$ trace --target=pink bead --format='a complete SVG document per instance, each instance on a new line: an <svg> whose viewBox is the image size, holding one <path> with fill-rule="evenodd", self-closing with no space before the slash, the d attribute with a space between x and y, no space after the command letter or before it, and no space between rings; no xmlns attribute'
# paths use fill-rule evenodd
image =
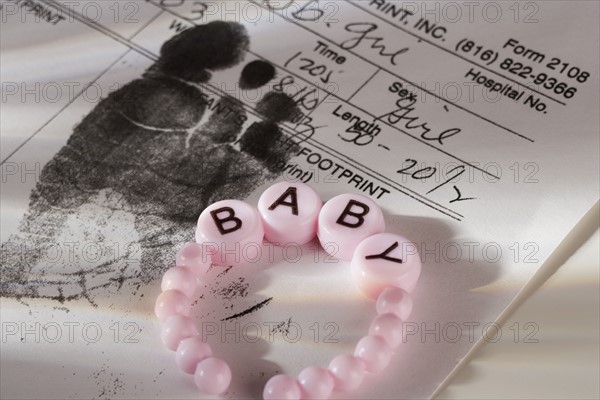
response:
<svg viewBox="0 0 600 400"><path fill-rule="evenodd" d="M237 266L259 261L264 233L262 222L257 210L245 202L237 200L223 200L209 206L202 212L199 218L196 231L196 241L203 244L203 248L211 258L213 264L226 266L233 265Z"/></svg>
<svg viewBox="0 0 600 400"><path fill-rule="evenodd" d="M194 374L198 363L203 360L209 357L212 357L212 351L210 346L206 343L202 341L202 337L198 335L182 340L177 348L175 357L176 363L181 370L189 374Z"/></svg>
<svg viewBox="0 0 600 400"><path fill-rule="evenodd" d="M318 216L323 204L319 195L308 184L281 182L270 186L261 196L258 202L258 209L262 219L265 231L265 238L270 242L283 245L287 243L306 244L316 236Z"/></svg>
<svg viewBox="0 0 600 400"><path fill-rule="evenodd" d="M402 321L406 321L412 312L413 304L411 296L405 291L399 288L392 287L384 289L377 299L376 308L378 314L392 313L398 316Z"/></svg>
<svg viewBox="0 0 600 400"><path fill-rule="evenodd" d="M364 361L366 370L374 373L381 372L389 363L391 359L392 350L385 340L385 339L379 336L374 336L370 335L362 338L357 344L354 355Z"/></svg>
<svg viewBox="0 0 600 400"><path fill-rule="evenodd" d="M374 299L387 287L398 287L408 292L414 289L421 272L421 262L415 245L404 237L390 233L381 233L368 237L359 244L352 259L351 268L354 279L360 290L367 296Z"/></svg>
<svg viewBox="0 0 600 400"><path fill-rule="evenodd" d="M229 386L231 381L231 370L227 363L220 359L212 357L209 357L199 362L196 367L194 377L195 383L198 389L203 393L210 395L219 395L225 392Z"/></svg>
<svg viewBox="0 0 600 400"><path fill-rule="evenodd" d="M329 399L332 393L334 385L334 381L332 376L328 370L317 366L310 366L312 367L305 368L299 375L297 380L301 388L302 398L307 400L320 399Z"/></svg>
<svg viewBox="0 0 600 400"><path fill-rule="evenodd" d="M402 320L394 314L390 313L386 313L377 316L372 322L369 329L369 335L378 336L382 337L392 349L396 348L402 343L403 337L403 329Z"/></svg>
<svg viewBox="0 0 600 400"><path fill-rule="evenodd" d="M176 254L176 266L186 266L197 278L203 278L209 269L211 264L211 257L204 253L201 243L189 242L184 245Z"/></svg>
<svg viewBox="0 0 600 400"><path fill-rule="evenodd" d="M193 321L188 317L178 315L174 315L167 318L162 325L161 338L166 347L171 350L175 351L182 340L199 334Z"/></svg>
<svg viewBox="0 0 600 400"><path fill-rule="evenodd" d="M161 293L158 297L155 304L155 315L162 321L169 317L174 315L189 316L191 308L191 300L186 295L179 291L175 290L168 290Z"/></svg>
<svg viewBox="0 0 600 400"><path fill-rule="evenodd" d="M335 390L346 392L356 389L363 381L365 370L365 364L360 358L345 354L336 357L331 361L328 368L334 379Z"/></svg>
<svg viewBox="0 0 600 400"><path fill-rule="evenodd" d="M162 291L173 290L177 290L185 294L187 297L192 298L196 289L196 279L193 273L187 267L173 267L166 271L162 278L161 287Z"/></svg>
<svg viewBox="0 0 600 400"><path fill-rule="evenodd" d="M363 196L356 194L342 194L326 202L322 208L318 218L318 237L323 248L331 255L342 260L350 260L356 248L360 242L368 237L381 232L385 231L385 221L381 210L375 202Z"/></svg>
<svg viewBox="0 0 600 400"><path fill-rule="evenodd" d="M263 399L268 400L296 400L301 398L301 392L300 387L294 379L286 375L275 375L266 384L263 393Z"/></svg>

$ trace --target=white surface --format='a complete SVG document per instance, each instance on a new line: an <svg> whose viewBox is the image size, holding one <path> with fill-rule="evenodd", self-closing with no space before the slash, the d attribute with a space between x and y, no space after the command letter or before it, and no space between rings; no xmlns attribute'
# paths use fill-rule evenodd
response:
<svg viewBox="0 0 600 400"><path fill-rule="evenodd" d="M600 321L600 235L597 229L586 243L553 275L509 317L502 327L503 335L498 342L485 344L477 350L472 360L457 373L446 389L439 394L439 399L492 399L525 398L554 399L600 399L600 331L599 327ZM534 322L540 329L535 336L539 343L524 343L524 324ZM509 328L519 323L520 331L520 340L515 341L514 331Z"/></svg>

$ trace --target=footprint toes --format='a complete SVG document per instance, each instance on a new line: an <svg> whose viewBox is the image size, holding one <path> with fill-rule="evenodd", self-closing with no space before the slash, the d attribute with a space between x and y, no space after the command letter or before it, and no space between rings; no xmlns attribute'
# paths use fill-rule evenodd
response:
<svg viewBox="0 0 600 400"><path fill-rule="evenodd" d="M240 81L240 87L243 89L256 89L266 84L274 78L276 74L276 71L273 65L268 62L260 60L256 60L249 63L245 66L241 74Z"/></svg>
<svg viewBox="0 0 600 400"><path fill-rule="evenodd" d="M159 62L161 71L165 73L175 75L186 79L191 76L196 77L195 81L205 82L211 76L204 70L218 70L232 67L242 61L249 46L249 38L245 28L239 23L216 21L203 25L199 25L184 31L167 41L161 48L161 54Z"/></svg>
<svg viewBox="0 0 600 400"><path fill-rule="evenodd" d="M272 122L280 122L289 121L300 112L299 108L294 100L284 93L278 92L269 92L260 100L255 109L268 120Z"/></svg>

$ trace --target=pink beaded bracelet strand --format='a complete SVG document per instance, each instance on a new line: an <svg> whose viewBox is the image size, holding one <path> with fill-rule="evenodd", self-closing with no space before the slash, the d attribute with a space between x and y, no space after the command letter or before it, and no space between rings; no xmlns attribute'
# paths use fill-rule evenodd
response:
<svg viewBox="0 0 600 400"><path fill-rule="evenodd" d="M348 392L359 386L366 372L378 373L388 365L393 351L402 341L402 324L412 311L412 300L408 293L414 289L421 271L421 263L415 246L402 236L384 232L385 224L381 210L371 199L355 194L344 194L333 198L324 205L316 192L306 184L282 182L269 187L259 199L258 210L243 201L226 200L215 203L205 209L199 217L196 233L196 243L187 243L176 255L176 265L165 273L161 286L162 291L155 304L155 312L162 323L161 338L166 347L176 352L176 364L186 373L193 374L198 390L213 395L222 394L228 387L231 380L231 371L227 363L213 356L210 346L202 341L193 321L189 317L192 296L195 291L197 278L202 278L211 265L243 265L258 255L263 238L273 243L290 243L305 244L317 235L324 251L343 260L351 260L351 273L358 287L366 296L376 300L377 317L371 323L368 335L359 340L353 355L346 354L335 357L327 368L312 366L304 369L296 380L286 375L276 375L266 383L263 394L264 399L325 399L330 397L333 391Z"/></svg>

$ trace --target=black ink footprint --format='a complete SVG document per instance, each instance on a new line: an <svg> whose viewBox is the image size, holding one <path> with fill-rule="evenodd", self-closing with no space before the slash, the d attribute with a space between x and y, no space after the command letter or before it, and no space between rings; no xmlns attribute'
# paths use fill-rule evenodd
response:
<svg viewBox="0 0 600 400"><path fill-rule="evenodd" d="M244 129L248 116L241 101L231 97L218 98L203 88L215 71L230 68L242 62L249 45L249 38L243 26L234 23L214 22L187 30L170 39L162 46L159 60L146 71L142 78L129 83L100 102L75 128L67 143L43 169L40 180L31 194L29 208L18 229L1 247L2 271L0 282L0 295L24 300L28 298L48 298L63 302L86 297L92 304L99 291L118 291L125 285L135 292L141 285L157 279L172 261L174 248L191 239L196 218L208 204L226 198L244 198L258 186L280 174L296 147L282 144L284 135L279 124L292 119L299 111L295 102L283 93L269 92L256 104L255 109L263 118ZM265 61L253 61L244 66L239 82L242 90L257 89L275 78L275 68ZM48 251L64 249L65 243L75 241L75 257L50 259ZM90 259L82 249L93 246L101 256Z"/></svg>

